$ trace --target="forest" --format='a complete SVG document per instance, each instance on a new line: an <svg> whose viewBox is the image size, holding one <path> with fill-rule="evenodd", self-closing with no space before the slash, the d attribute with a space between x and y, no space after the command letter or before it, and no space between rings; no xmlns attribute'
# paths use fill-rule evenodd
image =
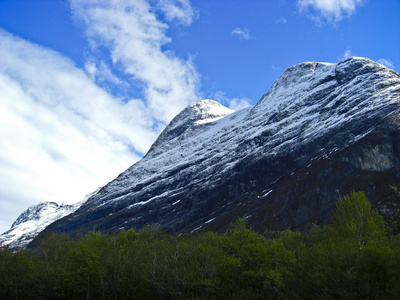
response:
<svg viewBox="0 0 400 300"><path fill-rule="evenodd" d="M226 233L203 232L194 235L166 234L157 225L150 225L140 230L124 230L112 235L90 232L72 238L65 234L48 232L42 239L37 239L35 248L16 250L0 247L0 299L400 299L400 236L398 232L398 216L388 223L372 206L363 192L353 192L338 200L330 225L323 227L315 225L305 232L288 231L256 233L246 222L246 217L237 219Z"/></svg>

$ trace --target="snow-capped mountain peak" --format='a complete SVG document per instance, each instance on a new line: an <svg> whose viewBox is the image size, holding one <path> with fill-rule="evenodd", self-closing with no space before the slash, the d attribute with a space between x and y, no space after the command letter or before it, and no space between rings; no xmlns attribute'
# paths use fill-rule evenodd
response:
<svg viewBox="0 0 400 300"><path fill-rule="evenodd" d="M84 199L74 204L58 204L55 202L43 202L29 207L23 212L20 215L12 225L9 230L0 235L0 246L4 245L11 248L24 248L42 231L49 225L55 221L76 211L87 199L95 194L99 190L97 190L84 197Z"/></svg>
<svg viewBox="0 0 400 300"><path fill-rule="evenodd" d="M31 206L18 217L16 221L12 224L11 229L11 230L28 220L36 221L42 218L45 216L49 215L55 211L59 208L58 204L54 202L43 202L37 205Z"/></svg>
<svg viewBox="0 0 400 300"><path fill-rule="evenodd" d="M201 100L188 106L175 117L168 125L153 144L148 153L147 156L152 155L157 149L161 147L165 150L166 144L175 138L179 137L180 141L198 132L203 130L204 126L222 118L234 112L234 111L213 100Z"/></svg>
<svg viewBox="0 0 400 300"><path fill-rule="evenodd" d="M115 232L122 229L138 228L156 222L169 232L193 232L210 229L221 230L238 216L247 215L249 223L260 231L304 228L312 223L326 224L334 208L336 199L353 190L364 190L374 205L400 207L400 197L395 195L389 201L380 195L391 193L391 186L400 186L400 74L368 59L352 57L336 64L307 62L296 65L285 71L254 107L233 111L212 100L203 100L189 106L176 116L160 135L144 158L137 162L92 196L74 213L51 224L49 228L56 231L74 232L81 229L108 232Z"/></svg>

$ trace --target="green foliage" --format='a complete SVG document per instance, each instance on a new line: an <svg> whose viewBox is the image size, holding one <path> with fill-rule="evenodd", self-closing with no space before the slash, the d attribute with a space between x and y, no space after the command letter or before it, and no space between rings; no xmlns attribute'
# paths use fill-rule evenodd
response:
<svg viewBox="0 0 400 300"><path fill-rule="evenodd" d="M220 264L218 281L220 289L218 295L222 298L254 299L275 298L279 296L282 289L285 285L285 281L291 274L290 270L295 261L295 251L286 250L283 239L268 240L264 237L260 235L247 226L245 219L239 219L232 226L226 235L222 236L220 246L224 254L223 259ZM289 237L285 240L289 243Z"/></svg>
<svg viewBox="0 0 400 300"><path fill-rule="evenodd" d="M325 228L321 228L315 225L305 234L307 246L304 250L303 254L295 268L296 280L291 284L292 290L291 299L302 298L295 295L308 295L308 298L339 299L396 299L399 295L399 278L400 262L398 252L398 240L394 237L387 237L388 230L382 217L378 215L376 210L371 210L371 205L363 192L352 192L349 196L339 199L333 217L333 223Z"/></svg>
<svg viewBox="0 0 400 300"><path fill-rule="evenodd" d="M238 219L225 234L207 232L191 236L166 234L157 226L149 226L139 231L129 230L110 235L91 232L74 239L62 234L47 233L42 241L38 241L35 251L22 250L14 252L6 248L0 248L0 299L300 299L400 299L400 238L389 234L383 220L371 206L363 193L354 192L338 201L332 224L323 228L315 225L304 233L289 231L267 232L265 236L260 235L247 225L246 219Z"/></svg>
<svg viewBox="0 0 400 300"><path fill-rule="evenodd" d="M386 221L388 226L391 230L394 235L400 234L400 211L398 208L394 213L388 216Z"/></svg>
<svg viewBox="0 0 400 300"><path fill-rule="evenodd" d="M338 200L334 214L332 227L334 234L341 238L346 239L356 240L360 245L381 240L385 235L388 230L385 224L383 217L379 215L376 209L371 210L371 204L363 192L355 192L353 191L350 196L346 196Z"/></svg>

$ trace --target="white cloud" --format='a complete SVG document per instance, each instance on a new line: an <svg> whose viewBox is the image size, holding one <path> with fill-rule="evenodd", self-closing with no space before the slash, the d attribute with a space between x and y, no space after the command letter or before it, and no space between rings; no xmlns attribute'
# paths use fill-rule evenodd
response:
<svg viewBox="0 0 400 300"><path fill-rule="evenodd" d="M212 98L217 101L224 105L233 110L238 110L251 106L250 101L249 99L245 97L239 98L227 98L225 92L219 91L218 91L214 93Z"/></svg>
<svg viewBox="0 0 400 300"><path fill-rule="evenodd" d="M232 109L233 110L238 110L251 106L250 101L248 98L244 97L242 98L234 98L229 100L229 103L228 108Z"/></svg>
<svg viewBox="0 0 400 300"><path fill-rule="evenodd" d="M158 8L165 13L166 17L168 21L172 21L176 20L180 23L184 25L191 25L194 19L198 18L198 13L193 8L190 4L189 0L160 0L158 4Z"/></svg>
<svg viewBox="0 0 400 300"><path fill-rule="evenodd" d="M6 217L10 223L28 206L44 201L67 202L75 202L81 200L83 196L111 180L145 153L158 134L152 129L153 123L146 113L147 109L141 101L133 99L126 103L114 98L95 85L89 77L69 60L57 53L11 35L4 31L0 31L0 116L0 177L2 181L0 188L0 199L2 210L2 218Z"/></svg>
<svg viewBox="0 0 400 300"><path fill-rule="evenodd" d="M163 127L185 106L198 99L197 92L200 80L191 59L182 60L169 51L163 51L162 46L172 41L166 34L168 25L158 20L155 9L164 12L166 20L175 21L182 25L190 25L196 16L186 0L160 1L158 6L151 6L145 0L116 0L108 2L95 0L72 0L71 5L73 15L86 32L91 48L83 71L76 67L73 62L58 53L14 36L0 29L0 177L2 181L0 188L0 206L2 210L0 230L5 231L4 224L10 225L21 212L29 206L44 201L66 202L71 203L81 200L84 195L107 183L144 155ZM119 98L108 93L130 95L128 89L139 90L139 97ZM104 53L110 53L109 57L103 58Z"/></svg>
<svg viewBox="0 0 400 300"><path fill-rule="evenodd" d="M237 35L239 39L241 39L248 40L253 38L248 29L246 28L240 29L242 28L236 28L230 33L233 35Z"/></svg>
<svg viewBox="0 0 400 300"><path fill-rule="evenodd" d="M300 13L306 12L315 22L320 23L325 20L331 23L336 23L346 16L351 16L355 11L357 6L361 5L365 0L298 0L297 3Z"/></svg>
<svg viewBox="0 0 400 300"><path fill-rule="evenodd" d="M44 201L66 202L71 203L81 200L84 195L107 183L144 155L163 127L185 106L198 99L197 92L200 80L191 59L182 60L170 52L162 50L162 46L171 41L166 35L167 25L159 21L154 10L146 1L137 0L108 2L92 0L71 2L73 14L84 28L92 48L84 70L77 68L74 63L60 54L0 30L0 177L2 181L0 187L1 225L10 224L28 206ZM158 8L165 13L166 18L188 26L195 16L187 1L161 1ZM109 94L104 86L110 84L123 90L139 86L141 98L121 99ZM113 65L108 65L98 53L101 47L109 54Z"/></svg>
<svg viewBox="0 0 400 300"><path fill-rule="evenodd" d="M383 65L389 68L393 69L395 68L392 62L389 60L382 58L381 58L377 60L378 63Z"/></svg>
<svg viewBox="0 0 400 300"><path fill-rule="evenodd" d="M95 62L95 60L88 60L85 64L85 69L92 79L94 81L98 83L104 82L108 82L113 84L116 85L127 85L127 83L116 76L108 66L107 64L102 61L98 63Z"/></svg>
<svg viewBox="0 0 400 300"><path fill-rule="evenodd" d="M104 46L109 50L113 64L131 76L131 80L141 82L144 86L143 90L145 105L153 118L165 123L170 121L178 112L190 103L198 99L198 90L200 79L191 59L183 60L177 57L171 51L163 51L161 47L172 41L166 35L167 25L159 21L151 6L145 0L124 0L109 2L90 0L71 0L71 6L75 17L80 20L94 49ZM189 2L183 1L161 1L160 6L170 20L176 19L185 24L190 24L194 16L193 12L189 7Z"/></svg>
<svg viewBox="0 0 400 300"><path fill-rule="evenodd" d="M272 63L271 68L272 70L276 71L280 71L280 69L281 69L279 65L273 64Z"/></svg>
<svg viewBox="0 0 400 300"><path fill-rule="evenodd" d="M337 60L338 62L346 59L350 57L354 57L355 56L352 51L351 49L346 49L348 50L345 50L342 54L337 57Z"/></svg>
<svg viewBox="0 0 400 300"><path fill-rule="evenodd" d="M276 23L285 24L287 23L287 19L283 17L279 19L276 21Z"/></svg>

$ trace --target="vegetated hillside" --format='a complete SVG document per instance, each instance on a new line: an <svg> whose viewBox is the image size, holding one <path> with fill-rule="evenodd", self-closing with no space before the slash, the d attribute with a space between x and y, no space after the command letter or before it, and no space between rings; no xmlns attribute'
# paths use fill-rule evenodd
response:
<svg viewBox="0 0 400 300"><path fill-rule="evenodd" d="M123 229L141 228L147 224L158 224L168 232L180 232L193 233L207 230L222 231L239 216L246 216L248 223L260 232L265 230L302 229L315 224L326 224L334 209L336 199L353 190L364 190L374 207L384 214L390 214L400 208L400 75L394 71L365 58L350 58L336 64L322 63L303 63L287 69L255 106L234 112L211 100L204 100L189 106L176 116L161 134L144 158L132 166L92 196L75 212L51 224L48 228L57 232L75 233L84 231L117 232Z"/></svg>

